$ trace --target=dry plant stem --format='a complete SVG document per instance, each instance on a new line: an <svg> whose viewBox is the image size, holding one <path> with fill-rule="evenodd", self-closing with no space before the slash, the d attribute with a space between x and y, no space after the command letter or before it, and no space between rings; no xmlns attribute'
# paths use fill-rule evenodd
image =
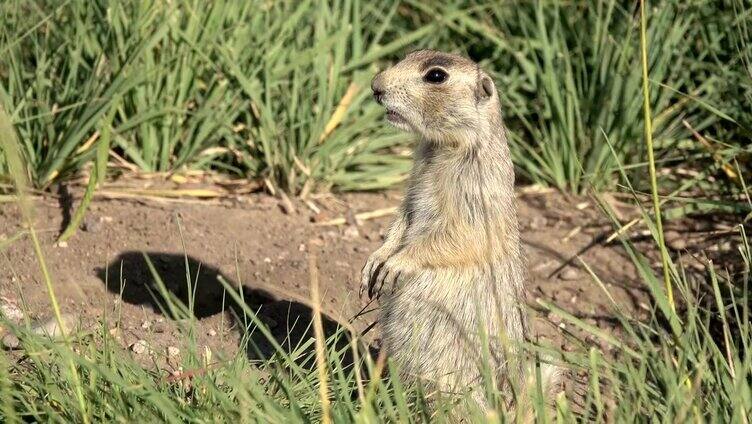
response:
<svg viewBox="0 0 752 424"><path fill-rule="evenodd" d="M317 259L315 254L309 255L309 263L310 285L313 310L317 369L319 376L319 390L322 413L322 423L327 424L331 423L326 364L326 356L324 334L321 315L318 274Z"/></svg>
<svg viewBox="0 0 752 424"><path fill-rule="evenodd" d="M355 214L355 219L358 221L364 221L377 218L394 214L397 210L399 208L395 206L391 207ZM315 224L318 226L332 226L343 225L347 223L347 218L341 217Z"/></svg>
<svg viewBox="0 0 752 424"><path fill-rule="evenodd" d="M640 0L640 36L643 89L643 99L645 127L645 136L647 147L651 188L659 246L661 253L664 283L669 304L672 310L675 311L675 306L669 271L669 258L665 243L662 225L660 203L658 195L654 151L653 147L651 114L648 79L646 20L645 9L645 0Z"/></svg>
<svg viewBox="0 0 752 424"><path fill-rule="evenodd" d="M647 54L647 46L646 25L645 4L646 0L640 0L640 32L641 58L643 78L643 92L645 123L645 134L647 146L651 186L651 190L655 213L656 226L658 234L658 240L661 253L664 282L669 305L675 315L675 306L669 271L669 258L666 246L663 232L660 208L660 202L658 197L656 173L652 139L652 128L649 98ZM684 382L688 390L692 392L692 384L688 376ZM695 416L699 416L696 404L693 408Z"/></svg>

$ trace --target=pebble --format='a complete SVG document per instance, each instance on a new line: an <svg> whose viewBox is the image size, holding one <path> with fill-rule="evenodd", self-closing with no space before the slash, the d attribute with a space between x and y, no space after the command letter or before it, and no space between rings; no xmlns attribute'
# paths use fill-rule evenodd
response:
<svg viewBox="0 0 752 424"><path fill-rule="evenodd" d="M58 338L62 336L64 332L60 327L55 317L52 317L44 321L40 321L32 326L32 332L37 335L45 335L51 338ZM76 322L76 317L71 314L61 314L61 320L63 324L64 330L71 331Z"/></svg>
<svg viewBox="0 0 752 424"><path fill-rule="evenodd" d="M121 338L121 332L119 328L118 327L114 327L110 329L109 328L109 333L111 336L117 340L120 340Z"/></svg>
<svg viewBox="0 0 752 424"><path fill-rule="evenodd" d="M167 356L170 357L175 357L179 355L180 354L180 350L176 347L172 346L168 346L166 350Z"/></svg>
<svg viewBox="0 0 752 424"><path fill-rule="evenodd" d="M152 327L152 323L151 322L147 320L148 321L144 321L141 325L141 329L147 330L151 328Z"/></svg>
<svg viewBox="0 0 752 424"><path fill-rule="evenodd" d="M97 232L102 228L102 224L100 220L93 217L86 215L81 225L81 229L86 232L90 232L93 233Z"/></svg>
<svg viewBox="0 0 752 424"><path fill-rule="evenodd" d="M18 349L20 345L20 341L14 334L10 333L9 333L2 337L2 344L5 349L12 350Z"/></svg>
<svg viewBox="0 0 752 424"><path fill-rule="evenodd" d="M548 222L548 220L543 216L536 216L531 220L529 225L531 229L536 230L541 229L547 226Z"/></svg>
<svg viewBox="0 0 752 424"><path fill-rule="evenodd" d="M722 251L729 252L733 250L735 250L733 244L729 241L724 242L719 244L719 249Z"/></svg>
<svg viewBox="0 0 752 424"><path fill-rule="evenodd" d="M562 322L562 320L559 316L552 312L549 312L547 316L548 320L554 324L558 324Z"/></svg>
<svg viewBox="0 0 752 424"><path fill-rule="evenodd" d="M65 241L61 241L57 243L57 247L62 248L66 248L68 247L68 243Z"/></svg>
<svg viewBox="0 0 752 424"><path fill-rule="evenodd" d="M4 301L0 301L0 316L4 316L8 320L17 323L23 319L24 315L22 311L14 304L3 300Z"/></svg>
<svg viewBox="0 0 752 424"><path fill-rule="evenodd" d="M215 337L217 334L217 332L213 329L209 329L207 333L207 335L211 337Z"/></svg>
<svg viewBox="0 0 752 424"><path fill-rule="evenodd" d="M559 278L562 280L567 281L575 280L579 278L580 277L579 273L576 268L570 267L566 267L566 268L562 270L559 274Z"/></svg>
<svg viewBox="0 0 752 424"><path fill-rule="evenodd" d="M664 238L667 244L671 249L678 250L682 250L686 249L688 245L687 238L677 231L673 230L669 230L664 233Z"/></svg>
<svg viewBox="0 0 752 424"><path fill-rule="evenodd" d="M146 352L147 348L147 344L145 340L137 340L137 341L133 343L130 347L131 351L137 354L142 354Z"/></svg>
<svg viewBox="0 0 752 424"><path fill-rule="evenodd" d="M55 317L53 317L44 321L39 321L31 326L31 333L37 335L44 335L53 339L60 338L64 333L61 329ZM16 349L20 347L20 341L17 336L11 333L7 333L2 339L2 345L7 349ZM75 316L68 314L62 314L61 319L65 330L71 331L76 322Z"/></svg>
<svg viewBox="0 0 752 424"><path fill-rule="evenodd" d="M346 227L343 233L343 238L346 240L352 240L357 239L360 235L358 228L354 225L349 225L351 226Z"/></svg>

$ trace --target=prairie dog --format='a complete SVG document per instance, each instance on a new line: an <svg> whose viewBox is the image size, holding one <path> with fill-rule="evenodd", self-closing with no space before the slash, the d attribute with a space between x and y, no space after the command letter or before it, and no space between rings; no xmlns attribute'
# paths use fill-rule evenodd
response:
<svg viewBox="0 0 752 424"><path fill-rule="evenodd" d="M531 336L524 305L525 262L520 246L514 191L514 172L494 81L475 63L461 56L428 50L421 50L410 54L394 66L377 74L372 81L372 91L377 102L385 107L387 120L397 128L418 134L420 141L414 152L414 164L407 185L405 197L383 245L371 255L362 271L361 291L380 298L383 346L388 356L399 364L405 379L417 379L443 392L456 393L470 390L473 398L484 408L492 407L482 393L482 368L487 367L496 386L503 392L509 393L512 385L519 388L526 377L525 365L517 357L519 343Z"/></svg>

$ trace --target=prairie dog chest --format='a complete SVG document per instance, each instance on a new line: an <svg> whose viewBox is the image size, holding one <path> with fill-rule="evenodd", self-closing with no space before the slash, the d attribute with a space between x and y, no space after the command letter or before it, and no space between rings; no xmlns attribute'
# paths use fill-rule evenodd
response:
<svg viewBox="0 0 752 424"><path fill-rule="evenodd" d="M429 150L416 158L416 163L406 192L405 203L405 211L407 216L408 232L419 233L428 229L440 230L448 232L459 227L465 228L473 226L482 213L483 195L478 175L478 164L475 157L450 153L438 153Z"/></svg>

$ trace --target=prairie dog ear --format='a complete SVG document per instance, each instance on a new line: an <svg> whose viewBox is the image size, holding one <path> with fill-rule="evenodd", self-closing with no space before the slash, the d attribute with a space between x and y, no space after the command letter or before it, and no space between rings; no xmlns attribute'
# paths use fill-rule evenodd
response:
<svg viewBox="0 0 752 424"><path fill-rule="evenodd" d="M493 95L495 88L494 84L490 77L484 74L480 74L477 82L476 83L475 94L476 102L484 101L490 99Z"/></svg>

